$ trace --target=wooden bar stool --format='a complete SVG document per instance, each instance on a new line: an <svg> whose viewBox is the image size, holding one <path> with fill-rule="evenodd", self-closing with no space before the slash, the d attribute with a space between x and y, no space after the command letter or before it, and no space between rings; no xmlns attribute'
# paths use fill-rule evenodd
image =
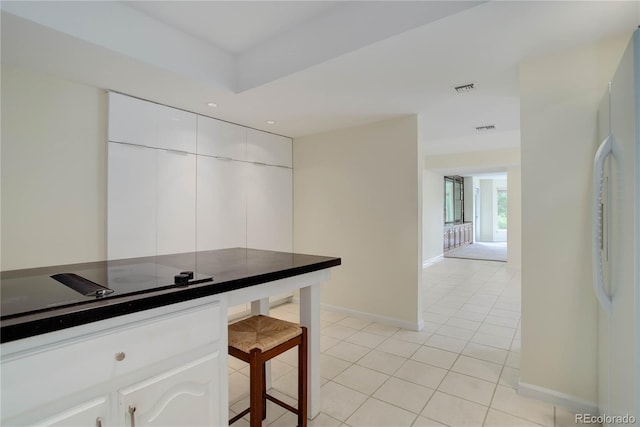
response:
<svg viewBox="0 0 640 427"><path fill-rule="evenodd" d="M250 412L250 427L261 426L262 422L266 417L266 403L267 399L298 415L298 427L307 427L307 329L297 324L266 316L257 315L229 325L228 330L228 351L230 355L250 364L250 407L229 420L230 425ZM294 347L298 345L298 409L293 407L266 393L265 362Z"/></svg>

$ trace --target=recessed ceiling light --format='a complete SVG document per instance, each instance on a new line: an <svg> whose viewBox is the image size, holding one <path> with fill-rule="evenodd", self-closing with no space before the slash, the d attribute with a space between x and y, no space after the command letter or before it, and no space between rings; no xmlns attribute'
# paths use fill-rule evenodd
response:
<svg viewBox="0 0 640 427"><path fill-rule="evenodd" d="M208 102L207 104L208 106L213 108L217 107L217 103L213 102Z"/></svg>
<svg viewBox="0 0 640 427"><path fill-rule="evenodd" d="M276 121L272 120L267 120L266 123L270 125L272 125L276 124Z"/></svg>

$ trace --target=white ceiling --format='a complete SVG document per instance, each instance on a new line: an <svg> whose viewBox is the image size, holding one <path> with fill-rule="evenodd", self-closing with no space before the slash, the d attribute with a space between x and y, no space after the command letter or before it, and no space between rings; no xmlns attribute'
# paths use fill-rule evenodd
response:
<svg viewBox="0 0 640 427"><path fill-rule="evenodd" d="M240 54L281 33L292 27L301 25L336 6L338 2L330 1L284 1L280 2L264 1L159 1L134 1L132 2L121 2L162 22L235 55Z"/></svg>
<svg viewBox="0 0 640 427"><path fill-rule="evenodd" d="M421 132L426 154L440 154L519 146L519 109L518 64L522 61L632 31L640 22L640 1L495 1L491 2L393 1L329 1L184 2L176 1L140 2L2 2L2 63L51 73L106 89L111 89L276 133L296 137L411 114L420 114ZM453 86L475 81L478 90L464 95L455 94ZM480 135L474 127L493 123L497 130ZM205 104L214 100L219 106L213 110ZM276 125L267 125L265 120L277 120Z"/></svg>

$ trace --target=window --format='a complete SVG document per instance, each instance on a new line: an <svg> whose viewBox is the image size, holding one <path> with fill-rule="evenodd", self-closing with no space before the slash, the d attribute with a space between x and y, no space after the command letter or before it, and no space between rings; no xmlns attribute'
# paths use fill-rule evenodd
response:
<svg viewBox="0 0 640 427"><path fill-rule="evenodd" d="M445 225L463 224L464 219L464 187L463 178L459 176L445 176L444 181L444 213Z"/></svg>
<svg viewBox="0 0 640 427"><path fill-rule="evenodd" d="M507 190L498 188L497 191L497 228L501 230L507 230Z"/></svg>

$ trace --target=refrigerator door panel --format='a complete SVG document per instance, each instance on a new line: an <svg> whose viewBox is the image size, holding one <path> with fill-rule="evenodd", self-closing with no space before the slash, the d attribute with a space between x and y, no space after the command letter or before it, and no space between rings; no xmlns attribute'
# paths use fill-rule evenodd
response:
<svg viewBox="0 0 640 427"><path fill-rule="evenodd" d="M598 403L600 414L609 414L609 370L610 350L609 327L609 315L602 306L598 303ZM598 247L598 243L595 238L593 251L599 251L603 278L607 295L610 295L609 278L608 240L610 231L609 227L610 223L609 214L610 200L608 200L610 191L609 185L610 165L609 157L604 165L605 167L601 174L606 184L602 195L605 200L601 200L598 188L594 188L594 192L598 192L598 197L594 197L594 212L602 205L602 247ZM598 112L598 119L599 141L603 141L611 135L610 122L610 89L601 100ZM599 170L594 170L594 177L599 176ZM594 218L594 224L597 228L598 218ZM601 185L594 180L594 186ZM597 280L597 274L594 274L594 282ZM594 264L600 260L594 259ZM594 287L599 286L595 282Z"/></svg>
<svg viewBox="0 0 640 427"><path fill-rule="evenodd" d="M611 297L611 315L600 309L599 313L600 379L599 388L601 408L606 415L639 417L638 408L638 390L640 379L638 351L640 336L638 322L638 251L638 183L638 86L636 82L640 69L636 68L640 45L639 34L636 30L611 83L609 125L614 136L612 154L609 158L608 187L605 230L608 231L603 255L608 258L607 279L608 293ZM607 425L618 425L614 420Z"/></svg>

